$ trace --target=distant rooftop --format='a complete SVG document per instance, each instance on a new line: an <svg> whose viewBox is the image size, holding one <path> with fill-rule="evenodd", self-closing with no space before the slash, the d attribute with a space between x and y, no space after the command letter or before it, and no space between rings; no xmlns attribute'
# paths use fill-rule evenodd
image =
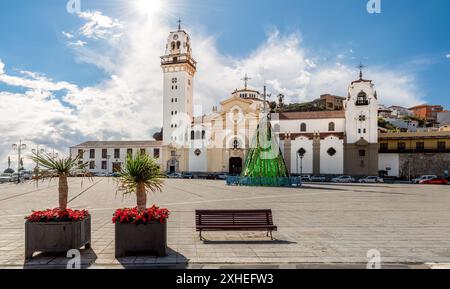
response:
<svg viewBox="0 0 450 289"><path fill-rule="evenodd" d="M107 148L118 147L116 148L131 147L129 148L137 147L141 148L142 147L157 147L162 146L162 142L160 141L88 141L73 147L71 148Z"/></svg>
<svg viewBox="0 0 450 289"><path fill-rule="evenodd" d="M287 120L306 119L318 119L339 118L345 118L345 111L341 110L339 111L322 111L300 112L284 112L280 113L280 120Z"/></svg>

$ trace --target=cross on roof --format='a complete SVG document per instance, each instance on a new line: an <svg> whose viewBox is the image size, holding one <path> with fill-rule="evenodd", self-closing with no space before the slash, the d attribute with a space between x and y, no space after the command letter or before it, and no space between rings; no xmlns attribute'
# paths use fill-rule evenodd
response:
<svg viewBox="0 0 450 289"><path fill-rule="evenodd" d="M244 81L245 85L245 89L249 88L248 87L248 81L252 79L251 78L250 79L246 73L245 76L243 79L240 80Z"/></svg>
<svg viewBox="0 0 450 289"><path fill-rule="evenodd" d="M365 67L362 63L362 61L358 67L360 70L360 79L363 79L363 68L365 68Z"/></svg>
<svg viewBox="0 0 450 289"><path fill-rule="evenodd" d="M182 21L180 17L178 21L177 20L178 26L178 31L181 31L181 25Z"/></svg>

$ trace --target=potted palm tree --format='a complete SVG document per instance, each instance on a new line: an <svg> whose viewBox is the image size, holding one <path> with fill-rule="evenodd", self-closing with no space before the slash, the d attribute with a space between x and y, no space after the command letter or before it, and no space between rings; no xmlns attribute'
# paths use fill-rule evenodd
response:
<svg viewBox="0 0 450 289"><path fill-rule="evenodd" d="M83 176L90 176L86 169L89 164L81 162L80 157L73 158L71 157L58 159L48 154L34 154L31 158L37 165L35 171L36 174L35 179L38 183L41 180L58 178L59 207L54 209L49 209L42 211L34 211L30 216L26 217L25 232L25 258L30 260L35 252L66 252L72 249L78 249L82 247L90 248L91 238L91 218L89 212L85 210L72 210L67 207L68 203L68 177L72 174L77 173Z"/></svg>
<svg viewBox="0 0 450 289"><path fill-rule="evenodd" d="M122 257L129 253L145 252L165 257L167 248L167 221L169 214L169 210L155 206L154 204L151 208L147 208L147 193L162 191L163 184L161 171L157 163L151 157L146 154L138 154L134 156L128 156L124 167L118 174L116 180L118 184L118 192L125 194L135 194L137 199L137 207L131 208L120 209L115 212L112 220L115 225L115 252L116 258Z"/></svg>

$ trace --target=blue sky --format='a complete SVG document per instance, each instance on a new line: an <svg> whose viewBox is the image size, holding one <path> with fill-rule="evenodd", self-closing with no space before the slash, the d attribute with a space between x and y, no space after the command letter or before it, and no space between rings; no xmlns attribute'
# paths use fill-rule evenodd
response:
<svg viewBox="0 0 450 289"><path fill-rule="evenodd" d="M203 25L208 33L217 36L217 45L222 53L240 57L245 56L265 40L266 30L275 26L283 33L300 31L304 42L312 49L320 52L325 57L353 49L353 64L356 66L360 60L369 66L376 65L403 67L415 71L418 84L426 100L433 103L441 103L449 107L450 99L446 94L449 90L450 60L445 56L450 53L449 20L450 2L445 0L421 1L393 0L382 0L382 14L368 14L366 10L366 0L306 0L262 1L252 0L240 1L198 0L196 1L177 1L171 9L172 16L179 14L186 23ZM79 24L80 20L65 11L65 1L42 0L37 1L17 0L15 1L2 1L0 12L1 26L0 57L8 66L44 73L56 80L70 81L82 86L94 84L106 74L91 65L79 63L71 56L72 52L67 46L61 32ZM100 9L114 17L121 17L121 12L113 1L81 1L82 9Z"/></svg>
<svg viewBox="0 0 450 289"><path fill-rule="evenodd" d="M192 36L194 55L199 64L195 82L194 103L203 105L203 111L207 112L242 84L240 80L246 72L253 78L249 85L260 90L265 82L272 93L284 92L289 102L298 102L311 100L324 93L345 95L348 84L357 77L357 65L362 61L366 66L365 77L374 80L381 103L409 106L422 103L441 104L450 110L450 47L449 26L450 0L419 1L397 0L381 0L382 10L380 14L368 14L366 7L368 0L285 0L281 1L255 0L81 0L81 11L70 14L66 9L67 0L0 1L0 128L3 133L0 142L0 167L11 153L10 144L22 138L32 146L38 144L64 152L71 146L87 140L149 139L162 125L162 74L158 58L163 54L168 33L175 28L178 17L183 18L183 26Z"/></svg>

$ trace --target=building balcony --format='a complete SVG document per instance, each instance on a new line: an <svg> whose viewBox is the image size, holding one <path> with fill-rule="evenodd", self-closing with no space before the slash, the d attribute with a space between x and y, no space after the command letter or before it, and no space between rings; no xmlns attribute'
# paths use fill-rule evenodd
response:
<svg viewBox="0 0 450 289"><path fill-rule="evenodd" d="M440 149L436 149L438 148L434 149L381 149L380 148L379 153L388 154L411 154L430 153L436 153L434 154L441 153L450 153L450 148Z"/></svg>
<svg viewBox="0 0 450 289"><path fill-rule="evenodd" d="M195 70L197 62L189 55L185 54L180 54L182 55L172 55L162 56L161 59L161 65L163 66L170 65L183 64L187 64L191 65Z"/></svg>

